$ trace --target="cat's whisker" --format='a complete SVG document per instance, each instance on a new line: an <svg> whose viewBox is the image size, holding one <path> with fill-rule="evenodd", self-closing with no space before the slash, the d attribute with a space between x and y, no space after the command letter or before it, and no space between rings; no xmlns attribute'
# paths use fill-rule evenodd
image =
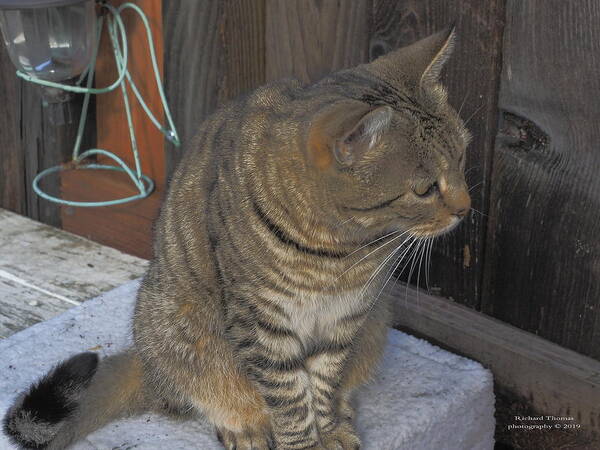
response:
<svg viewBox="0 0 600 450"><path fill-rule="evenodd" d="M405 256L410 250L417 240L418 242L418 238L414 237L416 238L409 244L409 246L404 249L401 254L394 262L385 282L379 291L377 295L370 303L369 307L367 311L371 311L373 307L377 302L377 301L387 285L401 263L402 263ZM394 284L394 286L397 281L397 277Z"/></svg>
<svg viewBox="0 0 600 450"><path fill-rule="evenodd" d="M413 258L415 254L417 246L416 246L411 250L413 250L409 256L408 257L402 269L396 278L399 279L402 275L406 269L409 265ZM418 242L416 242L417 244L418 246Z"/></svg>
<svg viewBox="0 0 600 450"><path fill-rule="evenodd" d="M423 254L422 258L423 264L423 270L424 282L426 291L430 290L429 289L428 283L427 262L427 257L431 240L431 238L427 238L426 242L423 249Z"/></svg>
<svg viewBox="0 0 600 450"><path fill-rule="evenodd" d="M354 263L343 272L339 276L335 278L334 283L336 282L353 268L359 264L361 262L377 251L395 241L401 237L403 236L401 235L397 235L399 236L396 236L392 239L390 241L386 242L370 252Z"/></svg>
<svg viewBox="0 0 600 450"><path fill-rule="evenodd" d="M418 264L416 264L417 274L417 280L416 284L417 294L417 302L421 301L420 300L420 275L421 265L422 259L423 249L425 245L423 245L420 249L418 254L415 260L416 262L418 259Z"/></svg>
<svg viewBox="0 0 600 450"><path fill-rule="evenodd" d="M420 275L423 259L427 250L427 247L429 243L430 238L426 238L422 247L421 247L418 266L417 277L417 287L419 293L420 291Z"/></svg>
<svg viewBox="0 0 600 450"><path fill-rule="evenodd" d="M352 216L348 218L338 223L338 224L334 226L334 229L336 229L354 219L356 219Z"/></svg>
<svg viewBox="0 0 600 450"><path fill-rule="evenodd" d="M385 288L389 281L393 276L395 272L398 267L402 262L404 257L406 254L410 249L410 247L407 247L398 257L392 264L392 268L388 274L387 278L375 299L373 300L373 304L376 302Z"/></svg>
<svg viewBox="0 0 600 450"><path fill-rule="evenodd" d="M370 252L359 260L354 263L335 279L332 283L335 283L353 268L372 254L384 247L395 241L411 231L412 227L411 229L405 231L383 244L378 247L374 250ZM390 233L368 244L366 244L361 247L353 252L354 253L362 248L364 248L369 245L391 235L401 232L401 230L397 230Z"/></svg>
<svg viewBox="0 0 600 450"><path fill-rule="evenodd" d="M393 284L392 285L392 290L395 287L406 266L407 265L405 265L401 272L396 276ZM394 270L394 274L397 270L397 266ZM402 263L402 261L399 262ZM400 265L399 263L398 266Z"/></svg>
<svg viewBox="0 0 600 450"><path fill-rule="evenodd" d="M484 217L488 217L489 216L476 209L472 207L471 206L471 210L479 214Z"/></svg>
<svg viewBox="0 0 600 450"><path fill-rule="evenodd" d="M368 293L370 284L375 280L379 272L384 268L386 264L393 256L399 249L397 247L374 271L369 278L365 283L361 289L359 293L359 297L362 298Z"/></svg>
<svg viewBox="0 0 600 450"><path fill-rule="evenodd" d="M364 248L373 244L374 243L386 238L390 236L401 232L403 230L395 230L391 232L373 240L363 245L352 251L352 252L345 256L346 258L354 254Z"/></svg>
<svg viewBox="0 0 600 450"><path fill-rule="evenodd" d="M369 311L372 307L377 301L382 292L387 284L389 280L393 275L394 272L398 265L402 262L402 257L403 259L404 252L402 252L394 261L391 265L390 269L386 275L386 279L382 286L377 295L372 301L369 308Z"/></svg>
<svg viewBox="0 0 600 450"><path fill-rule="evenodd" d="M429 275L431 263L431 258L434 240L435 240L435 237L431 237L429 241L429 246L427 254L426 263L426 281L427 291L430 292Z"/></svg>
<svg viewBox="0 0 600 450"><path fill-rule="evenodd" d="M389 274L386 279L379 291L377 295L371 302L368 310L370 311L377 302L382 293L392 277L394 273L398 267L402 262L402 256L398 258L397 258L392 265L391 272L390 270Z"/></svg>
<svg viewBox="0 0 600 450"><path fill-rule="evenodd" d="M405 296L405 301L407 301L408 295L408 291L410 283L414 269L414 265L415 267L417 253L420 247L420 241L415 250L411 255L410 260L410 268L406 285Z"/></svg>
<svg viewBox="0 0 600 450"><path fill-rule="evenodd" d="M472 186L468 189L468 192L472 192L470 191L472 190L479 186L483 184L483 181L480 182Z"/></svg>
<svg viewBox="0 0 600 450"><path fill-rule="evenodd" d="M365 295L367 291L369 286L372 282L377 276L377 275L396 252L401 249L406 242L411 241L408 245L403 251L401 257L411 248L414 243L418 238L412 234L401 244L392 252L384 260L371 275L361 290L360 295L363 296Z"/></svg>
<svg viewBox="0 0 600 450"><path fill-rule="evenodd" d="M480 165L475 165L477 166L473 166L468 169L464 172L465 177L466 176L473 170L480 167Z"/></svg>
<svg viewBox="0 0 600 450"><path fill-rule="evenodd" d="M465 127L473 117L487 104L485 103L483 103L477 108L475 110L464 122Z"/></svg>
<svg viewBox="0 0 600 450"><path fill-rule="evenodd" d="M383 268L386 264L402 246L398 246L388 255L384 259L374 270L365 283L361 289L360 294L361 297L365 295L371 282L375 279L377 275Z"/></svg>
<svg viewBox="0 0 600 450"><path fill-rule="evenodd" d="M367 291L368 287L372 281L376 278L378 273L384 268L387 263L394 255L398 251L408 242L409 242L409 246L412 245L409 241L414 238L415 237L411 235L406 239L387 256L378 266L373 272L361 290L361 296Z"/></svg>
<svg viewBox="0 0 600 450"><path fill-rule="evenodd" d="M460 114L468 96L470 92L471 91L467 90L459 108L456 114L460 116Z"/></svg>
<svg viewBox="0 0 600 450"><path fill-rule="evenodd" d="M416 247L413 247L414 244L418 242L418 239L411 243L411 245L406 251L403 255L403 257L399 264L396 266L399 266L403 261L407 261L406 262L400 272L395 278L395 280L392 286L392 290L394 286L395 286L399 279L402 275L409 264L411 259L414 254ZM411 249L412 251L407 260L404 258L408 253ZM398 267L394 268L394 274L397 270L397 268Z"/></svg>
<svg viewBox="0 0 600 450"><path fill-rule="evenodd" d="M420 285L420 281L422 261L423 252L425 248L427 242L423 242L423 245L419 248L419 252L417 254L415 258L415 263L416 277L417 277L415 286L417 291L417 302L421 301L420 300L420 294L421 290Z"/></svg>

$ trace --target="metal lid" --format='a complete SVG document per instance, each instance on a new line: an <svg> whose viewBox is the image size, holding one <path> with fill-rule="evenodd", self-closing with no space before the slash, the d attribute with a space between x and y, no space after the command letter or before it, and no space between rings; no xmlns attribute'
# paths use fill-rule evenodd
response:
<svg viewBox="0 0 600 450"><path fill-rule="evenodd" d="M12 10L21 9L26 9L43 8L52 7L69 6L85 2L91 0L0 0L0 9L8 9Z"/></svg>

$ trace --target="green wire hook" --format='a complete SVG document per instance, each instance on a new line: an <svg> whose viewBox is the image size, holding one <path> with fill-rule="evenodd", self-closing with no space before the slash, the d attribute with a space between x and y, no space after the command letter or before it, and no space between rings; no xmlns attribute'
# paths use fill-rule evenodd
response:
<svg viewBox="0 0 600 450"><path fill-rule="evenodd" d="M73 150L72 164L55 166L46 169L37 174L32 183L33 191L41 197L52 202L69 206L92 207L117 205L144 198L151 194L155 186L152 179L142 173L130 106L127 94L127 82L145 113L157 129L174 145L179 146L180 142L165 95L158 67L151 28L147 17L141 8L132 3L125 3L116 8L103 1L100 6L110 12L107 22L108 32L112 46L118 73L117 78L111 85L101 88L92 88L97 57L104 20L102 15L98 18L97 31L97 40L90 64L75 86L43 80L17 70L17 76L27 81L47 87L62 89L71 92L85 94L76 139ZM107 150L94 148L80 154L80 150L91 94L99 94L113 91L119 87L121 88L128 125L135 166L135 172L117 155ZM140 193L136 195L112 200L90 202L83 202L66 200L48 194L41 189L40 180L53 173L73 169L81 170L108 170L122 172L128 175ZM127 69L128 57L128 45L125 26L120 13L128 8L136 12L141 19L146 31L153 71L164 113L167 120L168 128L159 122L144 100ZM103 155L113 160L118 165L97 164L93 163L82 164L83 160L94 155ZM78 86L87 73L86 87Z"/></svg>

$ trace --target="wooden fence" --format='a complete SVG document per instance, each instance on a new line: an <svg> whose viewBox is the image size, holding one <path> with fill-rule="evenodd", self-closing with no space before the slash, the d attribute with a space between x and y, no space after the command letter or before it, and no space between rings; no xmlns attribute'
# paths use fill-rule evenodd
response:
<svg viewBox="0 0 600 450"><path fill-rule="evenodd" d="M596 359L600 359L600 128L596 124L600 118L600 57L600 1L526 0L492 1L390 0L314 1L253 0L238 2L163 2L166 85L184 141L194 134L199 122L221 102L272 79L294 76L308 83L331 71L368 61L392 49L412 42L456 21L459 43L444 75L451 101L457 108L464 102L461 113L475 137L469 149L467 172L475 209L464 226L448 238L439 240L431 277L437 293ZM170 168L180 156L176 149L166 151Z"/></svg>
<svg viewBox="0 0 600 450"><path fill-rule="evenodd" d="M437 242L431 278L435 293L594 359L600 361L600 147L600 2L596 0L242 0L162 1L162 9L153 8L153 20L162 22L165 86L184 143L196 132L199 123L221 103L270 80L292 76L309 83L334 70L365 62L456 22L459 42L444 75L452 104L460 110L475 138L469 149L467 169L474 211L454 234ZM1 198L3 207L55 223L55 216L42 214L40 201L32 198L27 184L33 172L48 163L46 156L56 154L36 133L24 127L25 115L40 124L39 105L31 100L29 88L15 80L0 50L0 98L15 109L0 116ZM165 164L170 174L182 151L166 143ZM156 5L161 0L139 0ZM14 156L17 149L27 156Z"/></svg>

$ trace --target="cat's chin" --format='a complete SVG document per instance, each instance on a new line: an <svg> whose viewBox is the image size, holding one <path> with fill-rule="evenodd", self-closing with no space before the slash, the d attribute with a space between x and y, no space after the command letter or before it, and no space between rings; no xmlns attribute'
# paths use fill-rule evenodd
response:
<svg viewBox="0 0 600 450"><path fill-rule="evenodd" d="M417 236L425 238L437 237L450 232L459 225L462 221L462 219L454 216L449 219L450 220L449 224L441 228L432 229L428 228L419 229L414 232Z"/></svg>

